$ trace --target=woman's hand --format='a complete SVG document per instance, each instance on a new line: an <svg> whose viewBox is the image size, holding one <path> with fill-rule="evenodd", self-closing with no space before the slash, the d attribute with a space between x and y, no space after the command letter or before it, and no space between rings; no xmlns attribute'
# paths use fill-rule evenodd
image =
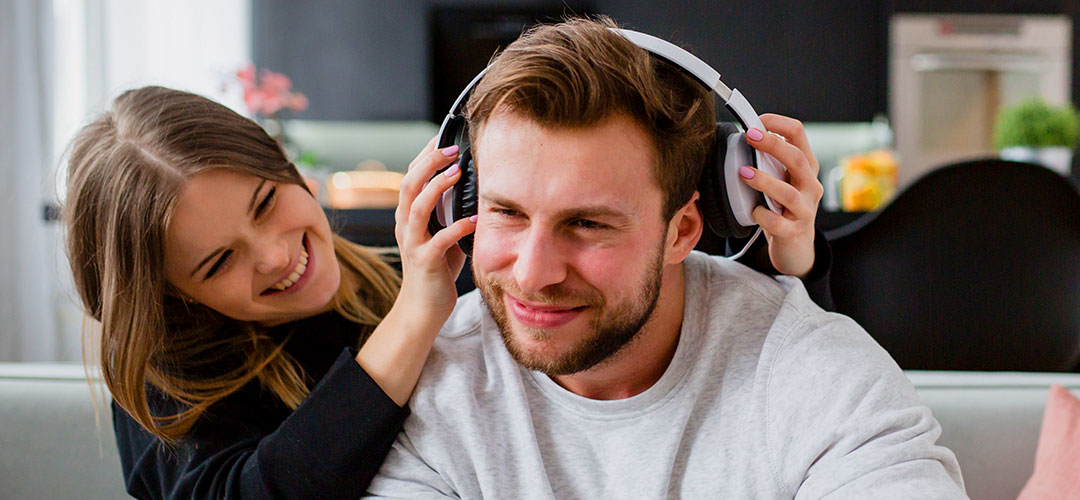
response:
<svg viewBox="0 0 1080 500"><path fill-rule="evenodd" d="M459 155L457 146L436 150L434 137L411 163L400 187L398 204L395 214L395 233L401 256L403 276L401 289L395 308L400 304L418 315L441 325L452 312L457 296L455 281L465 261L465 255L457 245L459 240L473 231L476 226L474 219L461 219L431 236L428 229L428 220L444 192L452 188L462 175L455 161ZM436 171L452 164L450 168L436 176Z"/></svg>
<svg viewBox="0 0 1080 500"><path fill-rule="evenodd" d="M413 161L401 183L398 206L395 212L395 233L401 255L403 275L401 288L394 305L361 348L356 360L387 395L399 405L404 405L412 393L437 333L452 312L457 300L455 281L464 263L465 255L456 244L460 238L472 232L476 226L475 219L462 219L432 235L428 231L428 220L443 192L452 187L460 177L460 171L453 167L436 176L435 171L454 162L459 155L456 147L435 150L436 139L432 139Z"/></svg>
<svg viewBox="0 0 1080 500"><path fill-rule="evenodd" d="M770 154L787 167L787 180L781 180L748 166L740 168L740 176L745 183L768 196L784 207L780 215L763 206L756 207L751 215L761 227L767 239L770 260L778 272L803 278L812 269L815 258L814 247L816 211L823 192L822 184L817 179L819 165L812 151L801 122L781 115L764 114L761 119L766 128L775 135L752 129L746 133L749 144L757 150Z"/></svg>

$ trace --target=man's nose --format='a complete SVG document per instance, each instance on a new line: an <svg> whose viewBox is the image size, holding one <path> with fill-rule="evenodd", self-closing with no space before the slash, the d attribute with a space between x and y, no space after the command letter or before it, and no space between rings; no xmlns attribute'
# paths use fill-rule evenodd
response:
<svg viewBox="0 0 1080 500"><path fill-rule="evenodd" d="M285 267L290 263L291 257L287 240L283 237L279 235L263 235L255 241L253 251L255 258L255 264L257 272L264 274L274 274L283 272Z"/></svg>
<svg viewBox="0 0 1080 500"><path fill-rule="evenodd" d="M556 238L551 232L539 228L535 228L530 230L523 240L518 243L516 250L516 258L513 268L513 274L518 286L525 292L538 293L547 286L563 282L566 278L567 272L562 253L558 247Z"/></svg>

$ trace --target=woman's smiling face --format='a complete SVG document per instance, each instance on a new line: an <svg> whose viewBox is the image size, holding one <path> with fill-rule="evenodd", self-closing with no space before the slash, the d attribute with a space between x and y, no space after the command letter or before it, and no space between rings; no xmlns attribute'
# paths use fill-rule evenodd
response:
<svg viewBox="0 0 1080 500"><path fill-rule="evenodd" d="M326 216L314 198L300 185L272 181L222 168L200 172L186 180L173 210L165 235L166 280L185 296L231 318L271 325L307 317L330 309L330 303L340 284L340 273Z"/></svg>

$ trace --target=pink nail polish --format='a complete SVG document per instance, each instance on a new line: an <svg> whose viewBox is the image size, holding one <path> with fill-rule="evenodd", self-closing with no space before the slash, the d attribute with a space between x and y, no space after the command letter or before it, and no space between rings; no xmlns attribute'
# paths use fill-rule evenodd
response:
<svg viewBox="0 0 1080 500"><path fill-rule="evenodd" d="M458 173L460 169L459 165L455 163L444 172L444 173L447 177L451 177Z"/></svg>
<svg viewBox="0 0 1080 500"><path fill-rule="evenodd" d="M763 139L764 135L759 129L752 128L747 131L746 135L749 139L753 141L759 141Z"/></svg>
<svg viewBox="0 0 1080 500"><path fill-rule="evenodd" d="M459 145L453 145L443 149L441 152L444 156L450 157L458 153L459 149Z"/></svg>
<svg viewBox="0 0 1080 500"><path fill-rule="evenodd" d="M470 222L475 223L476 223L478 219L478 215L473 215L469 217Z"/></svg>
<svg viewBox="0 0 1080 500"><path fill-rule="evenodd" d="M755 172L751 167L744 166L739 168L739 175L747 179L751 179L755 177Z"/></svg>

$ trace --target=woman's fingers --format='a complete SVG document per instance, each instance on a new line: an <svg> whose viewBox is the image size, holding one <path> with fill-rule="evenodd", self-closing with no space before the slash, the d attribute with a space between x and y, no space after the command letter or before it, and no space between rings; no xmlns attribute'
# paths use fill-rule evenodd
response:
<svg viewBox="0 0 1080 500"><path fill-rule="evenodd" d="M425 149L414 159L400 184L398 205L395 214L395 220L398 225L408 224L408 216L411 211L412 204L421 191L438 169L448 166L457 159L459 147L455 145L437 150L433 148L435 139L433 138Z"/></svg>
<svg viewBox="0 0 1080 500"><path fill-rule="evenodd" d="M410 206L408 215L409 220L406 224L406 237L411 238L411 242L420 242L428 239L428 222L431 213L446 191L453 188L453 185L461 178L461 171L458 165L454 164L443 172L435 175L415 198Z"/></svg>
<svg viewBox="0 0 1080 500"><path fill-rule="evenodd" d="M799 120L781 115L773 114L765 114L760 117L767 130L781 135L790 143L795 146L803 152L812 168L812 173L815 177L819 171L819 166L806 135L803 125Z"/></svg>
<svg viewBox="0 0 1080 500"><path fill-rule="evenodd" d="M477 215L471 217L460 219L449 226L441 230L434 235L430 241L431 251L441 254L445 253L454 249L459 240L474 231L476 227ZM451 262L452 267L457 263Z"/></svg>
<svg viewBox="0 0 1080 500"><path fill-rule="evenodd" d="M763 206L757 206L752 213L752 217L767 234L783 239L796 237L803 232L798 223L772 211Z"/></svg>
<svg viewBox="0 0 1080 500"><path fill-rule="evenodd" d="M782 137L755 129L750 129L746 134L748 143L757 150L769 154L781 162L786 168L793 184L797 187L802 187L817 182L815 170L802 150L796 146L788 142Z"/></svg>
<svg viewBox="0 0 1080 500"><path fill-rule="evenodd" d="M445 167L458 158L458 146L454 145L449 147L422 153L412 163L402 181L400 196L410 199L414 198L438 169Z"/></svg>
<svg viewBox="0 0 1080 500"><path fill-rule="evenodd" d="M782 180L763 173L760 170L748 167L741 167L739 172L740 176L746 184L768 196L785 208L784 217L799 219L813 218L816 211L809 206L809 197L792 185Z"/></svg>
<svg viewBox="0 0 1080 500"><path fill-rule="evenodd" d="M446 190L451 189L461 176L460 168L455 164L444 172L436 175L415 199L408 215L410 221L403 229L400 224L396 231L404 265L410 268L420 269L425 274L437 274L449 270L452 280L459 273L464 261L464 254L455 245L463 237L474 231L476 226L476 216L459 220L437 232L432 236L428 234L427 217Z"/></svg>

